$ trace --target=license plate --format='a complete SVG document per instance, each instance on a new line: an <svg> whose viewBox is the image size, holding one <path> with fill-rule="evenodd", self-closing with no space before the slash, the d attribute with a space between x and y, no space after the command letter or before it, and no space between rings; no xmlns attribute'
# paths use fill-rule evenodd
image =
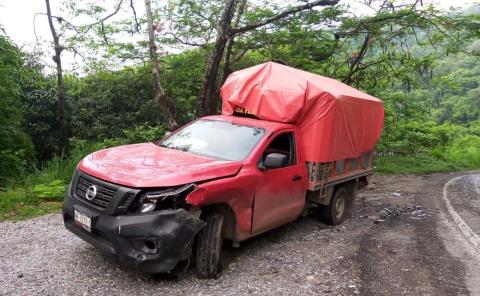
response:
<svg viewBox="0 0 480 296"><path fill-rule="evenodd" d="M75 210L75 223L80 226L82 227L89 232L91 232L91 218Z"/></svg>

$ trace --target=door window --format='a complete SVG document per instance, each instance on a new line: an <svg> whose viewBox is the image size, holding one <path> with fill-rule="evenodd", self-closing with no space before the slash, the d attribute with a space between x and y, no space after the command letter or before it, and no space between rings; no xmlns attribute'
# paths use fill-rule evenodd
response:
<svg viewBox="0 0 480 296"><path fill-rule="evenodd" d="M271 153L278 153L287 156L287 161L285 166L290 166L296 164L296 155L294 139L293 132L289 132L287 133L283 133L275 137L273 141L269 145L264 152L262 156L263 161L267 155Z"/></svg>

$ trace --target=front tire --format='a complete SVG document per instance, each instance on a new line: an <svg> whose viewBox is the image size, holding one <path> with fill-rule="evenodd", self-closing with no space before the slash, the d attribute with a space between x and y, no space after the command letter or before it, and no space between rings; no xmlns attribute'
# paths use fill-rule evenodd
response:
<svg viewBox="0 0 480 296"><path fill-rule="evenodd" d="M216 278L220 275L221 269L221 265L220 261L223 243L223 235L222 228L223 230L224 216L220 213L209 213L205 218L206 225L199 233L197 238L196 259L196 274L197 278L209 279Z"/></svg>
<svg viewBox="0 0 480 296"><path fill-rule="evenodd" d="M351 202L351 198L349 195L349 191L344 187L346 186L341 186L335 190L329 204L330 205L322 206L321 211L321 216L324 221L328 224L333 225L337 225L343 222L347 214L349 206Z"/></svg>

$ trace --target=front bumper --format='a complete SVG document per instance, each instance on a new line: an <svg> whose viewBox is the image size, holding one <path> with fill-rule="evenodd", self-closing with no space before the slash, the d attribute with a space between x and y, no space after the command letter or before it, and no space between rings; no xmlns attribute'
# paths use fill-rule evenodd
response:
<svg viewBox="0 0 480 296"><path fill-rule="evenodd" d="M161 273L171 271L180 260L189 256L191 245L195 236L205 223L188 212L184 209L164 210L142 214L110 215L87 206L74 198L67 192L64 200L63 217L65 226L68 230L100 250L115 257L122 263L126 265L148 273ZM74 210L76 210L92 218L91 233L74 223Z"/></svg>

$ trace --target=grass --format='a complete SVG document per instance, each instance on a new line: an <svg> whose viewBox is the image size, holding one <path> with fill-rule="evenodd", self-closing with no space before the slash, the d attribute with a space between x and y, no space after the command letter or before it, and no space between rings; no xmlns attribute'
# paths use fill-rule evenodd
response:
<svg viewBox="0 0 480 296"><path fill-rule="evenodd" d="M21 220L60 211L62 204L64 192L72 176L76 166L83 157L91 152L106 147L103 143L92 144L85 141L76 145L68 158L64 159L55 157L42 167L34 170L28 174L18 176L15 180L11 180L3 191L0 188L0 221L9 220Z"/></svg>
<svg viewBox="0 0 480 296"><path fill-rule="evenodd" d="M7 220L21 220L60 211L63 202L56 200L56 201L41 199L37 197L24 188L17 187L17 188L0 192L0 221Z"/></svg>
<svg viewBox="0 0 480 296"><path fill-rule="evenodd" d="M449 172L478 168L475 163L469 164L462 162L456 162L448 161L426 155L420 155L416 156L391 156L377 157L374 162L374 171L378 174L415 174L426 173Z"/></svg>

